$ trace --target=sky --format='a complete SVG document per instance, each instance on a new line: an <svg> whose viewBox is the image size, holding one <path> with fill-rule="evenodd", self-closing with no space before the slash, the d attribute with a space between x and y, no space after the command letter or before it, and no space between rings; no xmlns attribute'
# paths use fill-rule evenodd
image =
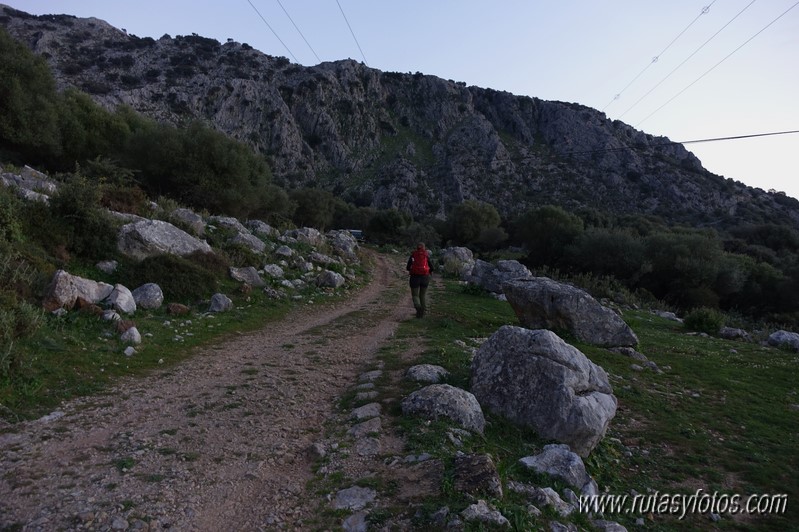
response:
<svg viewBox="0 0 799 532"><path fill-rule="evenodd" d="M246 43L263 52L307 66L351 57L381 71L422 73L520 95L582 104L599 110L642 131L678 142L799 130L799 3L795 0L551 0L383 0L136 0L0 0L10 6L34 14L63 14L98 18L143 38L192 34ZM774 189L799 199L799 133L685 145L710 172L768 191Z"/></svg>

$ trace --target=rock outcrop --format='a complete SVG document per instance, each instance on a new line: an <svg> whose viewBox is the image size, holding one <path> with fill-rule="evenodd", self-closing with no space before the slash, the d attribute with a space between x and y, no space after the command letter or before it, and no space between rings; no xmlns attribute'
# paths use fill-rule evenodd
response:
<svg viewBox="0 0 799 532"><path fill-rule="evenodd" d="M531 330L513 326L503 326L479 348L472 363L472 377L471 390L484 409L521 425L533 428L541 437L565 443L581 456L587 456L604 435L610 421L615 415L617 402L604 370L592 362L580 351L567 344L554 333L547 330Z"/></svg>
<svg viewBox="0 0 799 532"><path fill-rule="evenodd" d="M208 252L212 251L207 242L200 240L171 224L160 220L145 220L124 225L119 231L117 245L120 252L125 255L134 259L141 260L148 257L162 254L187 255L195 251Z"/></svg>
<svg viewBox="0 0 799 532"><path fill-rule="evenodd" d="M532 329L566 330L582 341L604 347L635 347L638 343L638 338L629 326L612 310L603 306L582 289L543 277L509 281L503 284L504 293L523 326Z"/></svg>
<svg viewBox="0 0 799 532"><path fill-rule="evenodd" d="M700 161L680 144L639 131L584 105L520 96L418 73L382 72L352 60L325 62L309 67L293 64L286 58L267 55L239 42L222 42L196 35L140 39L98 20L63 16L34 16L1 6L2 23L11 35L48 60L60 88L75 87L86 91L99 103L111 109L123 103L159 121L174 123L197 119L267 155L275 178L291 188L319 182L342 198L380 208L396 208L424 215L445 215L447 208L468 198L492 202L502 214L517 213L536 205L549 203L571 208L585 205L618 212L656 214L670 221L692 221L721 212L734 217L770 211L774 223L789 219L799 223L799 203L727 180L703 170Z"/></svg>

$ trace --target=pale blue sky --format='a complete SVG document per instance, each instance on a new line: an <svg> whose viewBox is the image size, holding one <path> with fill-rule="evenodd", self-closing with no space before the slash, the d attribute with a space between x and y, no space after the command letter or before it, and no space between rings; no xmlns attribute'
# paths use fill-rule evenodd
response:
<svg viewBox="0 0 799 532"><path fill-rule="evenodd" d="M641 130L678 141L799 129L799 8L797 0L581 0L547 1L405 0L392 2L372 0L339 0L369 66L385 71L418 72L542 99L575 102L599 109ZM158 0L0 0L31 14L67 14L97 17L143 38L192 34L247 43L266 54L283 56L307 66L319 62L281 8L281 3L322 61L350 58L364 60L335 0ZM799 199L799 134L688 145L709 171L761 188L781 190ZM250 3L255 6L287 47L288 51L263 22ZM696 55L675 71L692 54Z"/></svg>

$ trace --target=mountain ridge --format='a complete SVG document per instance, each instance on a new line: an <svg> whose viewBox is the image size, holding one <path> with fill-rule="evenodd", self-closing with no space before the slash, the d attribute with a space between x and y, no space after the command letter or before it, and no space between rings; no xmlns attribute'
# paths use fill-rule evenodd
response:
<svg viewBox="0 0 799 532"><path fill-rule="evenodd" d="M16 38L47 59L60 88L76 87L90 94L94 100L110 110L123 103L154 119L175 124L198 119L253 148L268 158L276 183L289 188L307 186L324 188L358 205L405 210L416 218L443 217L452 206L470 198L491 203L507 218L549 202L569 209L592 208L620 213L657 215L673 223L729 226L744 221L754 223L790 223L799 228L799 202L782 194L755 189L705 170L698 159L681 145L639 131L596 110L574 103L541 100L417 73L382 72L349 59L305 67L230 40L224 43L197 35L140 39L95 18L84 19L66 15L31 15L0 4L0 23Z"/></svg>

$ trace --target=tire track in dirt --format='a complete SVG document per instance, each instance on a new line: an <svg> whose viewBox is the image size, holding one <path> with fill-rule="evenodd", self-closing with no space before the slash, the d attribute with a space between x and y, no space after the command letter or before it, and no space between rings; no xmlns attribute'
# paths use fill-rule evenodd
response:
<svg viewBox="0 0 799 532"><path fill-rule="evenodd" d="M320 438L326 421L335 417L335 400L354 383L357 374L412 311L404 287L406 277L397 260L376 255L372 282L351 299L331 307L295 309L284 319L258 330L203 349L190 359L170 369L146 377L121 381L105 394L71 401L63 406L64 416L55 420L23 423L14 427L16 432L0 435L0 527L18 524L25 530L82 529L193 530L259 530L281 526L300 529L313 515L319 502L305 488L312 475L308 447Z"/></svg>

